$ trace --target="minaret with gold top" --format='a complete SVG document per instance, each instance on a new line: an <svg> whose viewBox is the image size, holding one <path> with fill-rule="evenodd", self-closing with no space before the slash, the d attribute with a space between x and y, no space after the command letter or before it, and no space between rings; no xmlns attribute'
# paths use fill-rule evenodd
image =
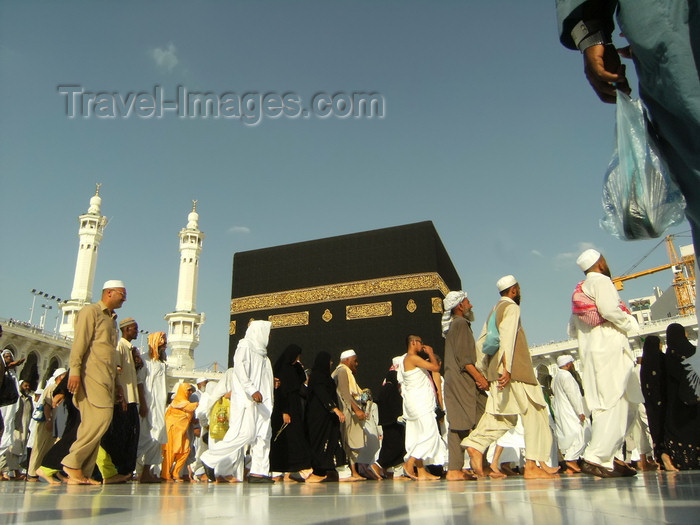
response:
<svg viewBox="0 0 700 525"><path fill-rule="evenodd" d="M64 336L72 338L74 334L74 324L75 314L86 304L92 302L94 281L99 245L103 237L103 232L107 222L107 218L101 215L101 198L99 194L101 184L97 184L95 194L90 200L90 204L87 213L79 216L79 247L74 277L73 286L69 300L61 306L62 316L59 333Z"/></svg>
<svg viewBox="0 0 700 525"><path fill-rule="evenodd" d="M175 311L165 315L165 319L168 323L168 342L170 349L168 360L168 366L178 369L190 370L194 368L194 349L199 345L199 330L205 319L205 313L196 313L196 301L199 265L199 260L205 235L199 229L198 224L199 216L196 210L197 201L194 199L192 210L188 216L187 226L179 232L179 247L180 254L179 277Z"/></svg>

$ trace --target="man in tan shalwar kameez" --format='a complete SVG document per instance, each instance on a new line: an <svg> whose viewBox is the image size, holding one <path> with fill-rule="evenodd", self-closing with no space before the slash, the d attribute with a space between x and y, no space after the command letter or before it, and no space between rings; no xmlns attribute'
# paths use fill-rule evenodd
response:
<svg viewBox="0 0 700 525"><path fill-rule="evenodd" d="M505 477L503 473L496 473L483 465L483 455L487 447L516 425L518 415L521 415L525 436L525 464L524 475L526 479L553 478L558 468L548 467L545 462L550 458L552 436L548 421L548 408L541 388L535 376L525 334L520 322L520 286L511 274L497 281L497 287L501 296L491 315L495 315L500 341L499 349L491 356L484 355L482 367L490 384L490 395L486 405L485 412L474 430L461 444L467 448L472 468L477 476ZM477 349L481 350L487 335L488 320L477 343Z"/></svg>
<svg viewBox="0 0 700 525"><path fill-rule="evenodd" d="M351 471L351 476L347 481L358 481L366 479L358 474L356 467L357 458L360 450L366 445L366 439L363 424L367 416L358 403L362 390L355 381L354 374L358 366L358 359L354 350L346 350L340 354L340 363L331 375L337 386L337 393L345 419L342 428L342 440Z"/></svg>

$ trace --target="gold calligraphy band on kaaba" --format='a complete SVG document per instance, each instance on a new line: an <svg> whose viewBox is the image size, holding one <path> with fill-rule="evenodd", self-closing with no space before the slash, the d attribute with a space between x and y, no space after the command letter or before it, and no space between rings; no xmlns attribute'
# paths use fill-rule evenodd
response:
<svg viewBox="0 0 700 525"><path fill-rule="evenodd" d="M440 275L434 272L389 277L292 290L235 298L231 300L230 313L232 315L262 310L291 307L368 297L372 297L402 293L438 290L444 295L448 293L449 289Z"/></svg>

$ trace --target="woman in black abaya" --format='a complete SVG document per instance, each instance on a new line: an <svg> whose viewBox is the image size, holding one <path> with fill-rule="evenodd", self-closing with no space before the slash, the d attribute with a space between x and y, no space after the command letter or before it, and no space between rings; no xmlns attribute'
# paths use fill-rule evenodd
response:
<svg viewBox="0 0 700 525"><path fill-rule="evenodd" d="M683 326L677 323L673 323L667 327L666 375L667 379L667 405L665 431L665 448L669 455L674 466L681 470L700 469L700 409L698 394L696 390L698 377L695 371L683 361L695 354L696 349L688 339Z"/></svg>
<svg viewBox="0 0 700 525"><path fill-rule="evenodd" d="M270 454L270 467L272 472L296 472L311 468L308 442L306 438L303 417L303 400L306 377L303 366L299 360L302 350L298 345L291 344L284 351L274 365L274 377L279 380L279 386L274 393L274 404L271 423L272 427L272 438Z"/></svg>
<svg viewBox="0 0 700 525"><path fill-rule="evenodd" d="M313 470L312 474L307 478L306 482L316 483L326 480L337 480L337 472L335 468L340 465L346 464L346 460L342 445L340 425L345 419L343 413L338 407L338 402L335 383L331 376L332 364L330 354L322 351L316 357L309 380L308 393L308 401L306 413L306 424L307 434L311 450L311 463Z"/></svg>

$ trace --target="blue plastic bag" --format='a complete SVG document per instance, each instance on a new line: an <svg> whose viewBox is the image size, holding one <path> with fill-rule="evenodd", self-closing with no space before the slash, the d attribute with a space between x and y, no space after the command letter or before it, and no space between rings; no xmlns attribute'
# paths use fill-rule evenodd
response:
<svg viewBox="0 0 700 525"><path fill-rule="evenodd" d="M685 200L676 184L672 181L667 167L661 156L655 138L650 132L644 109L639 99L632 99L618 90L616 122L617 140L616 147L604 178L603 199L604 216L600 222L601 227L613 236L625 240L647 239L660 237L668 228L684 221Z"/></svg>

